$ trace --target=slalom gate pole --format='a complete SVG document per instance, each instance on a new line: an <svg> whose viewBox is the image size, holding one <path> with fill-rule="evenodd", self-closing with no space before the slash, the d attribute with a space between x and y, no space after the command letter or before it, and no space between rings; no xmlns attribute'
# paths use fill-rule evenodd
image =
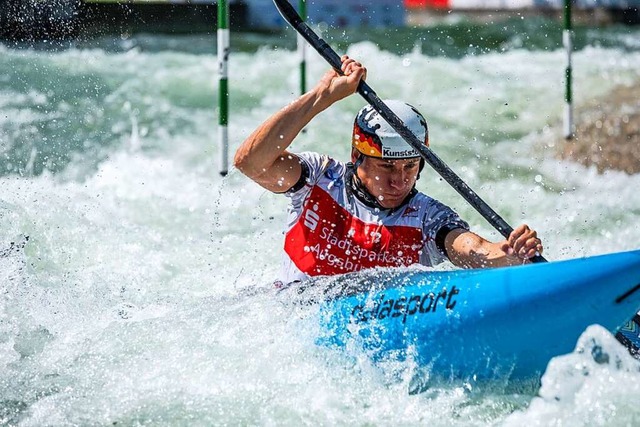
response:
<svg viewBox="0 0 640 427"><path fill-rule="evenodd" d="M564 124L563 129L564 137L568 140L573 138L574 130L573 122L572 87L572 61L571 57L572 53L572 41L573 33L572 29L571 6L572 0L564 0L564 20L563 43L566 53L565 84Z"/></svg>
<svg viewBox="0 0 640 427"><path fill-rule="evenodd" d="M218 0L218 10L217 47L219 86L218 84L219 100L219 116L218 139L220 146L219 171L222 176L226 176L228 172L228 110L229 104L228 97L229 93L228 88L228 60L230 48L230 35L228 26L229 20L229 12L227 0Z"/></svg>
<svg viewBox="0 0 640 427"><path fill-rule="evenodd" d="M307 44L304 38L301 34L297 33L297 46L299 58L300 82L300 95L304 94L306 91L306 46ZM305 21L307 20L307 13L306 0L299 0L299 14L302 20Z"/></svg>

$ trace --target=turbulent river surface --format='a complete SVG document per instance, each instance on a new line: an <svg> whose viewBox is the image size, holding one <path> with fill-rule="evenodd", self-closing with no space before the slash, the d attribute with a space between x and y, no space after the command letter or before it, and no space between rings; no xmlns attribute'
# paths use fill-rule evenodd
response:
<svg viewBox="0 0 640 427"><path fill-rule="evenodd" d="M438 382L423 394L411 395L407 392L415 367L405 362L381 368L362 355L315 345L314 308L293 306L275 299L270 286L279 268L287 199L264 191L232 168L224 179L219 173L217 62L214 37L141 35L33 46L0 45L0 425L286 425L575 426L640 424L640 368L604 329L591 325L576 344L588 349L596 341L618 364L596 364L586 350L552 359L540 383L515 384L504 378L481 384L469 379ZM417 106L428 118L432 149L513 226L526 221L544 238L547 259L557 260L635 249L640 246L640 175L598 171L555 158L563 105L565 56L559 23L532 18L481 25L455 19L422 29L341 31L318 28L338 51L356 57L368 67L368 81L381 98L400 98ZM256 126L299 94L298 58L292 29L278 34L232 34L230 64L230 153ZM627 27L589 28L577 28L574 58L574 98L577 106L606 95L616 87L640 82L640 31ZM351 122L364 101L354 95L321 114L295 142L292 149L321 151L345 160L349 154ZM500 236L428 167L417 186L456 209L477 232L495 240ZM308 54L308 82L315 82L328 67L316 54Z"/></svg>

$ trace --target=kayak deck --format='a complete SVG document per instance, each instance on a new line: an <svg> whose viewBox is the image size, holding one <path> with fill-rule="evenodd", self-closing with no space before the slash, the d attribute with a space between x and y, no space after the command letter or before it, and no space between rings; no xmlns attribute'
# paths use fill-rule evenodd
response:
<svg viewBox="0 0 640 427"><path fill-rule="evenodd" d="M580 334L591 324L599 324L615 334L640 308L640 250L585 258L504 268L442 272L409 270L377 269L330 278L318 279L296 287L296 299L321 303L320 318L323 333L319 340L322 344L343 347L352 342L375 361L391 358L402 360L410 357L420 366L428 366L432 374L450 377L492 378L505 375L512 378L528 378L541 375L552 357L572 351ZM622 327L619 332L631 343L638 340L640 329L629 332Z"/></svg>

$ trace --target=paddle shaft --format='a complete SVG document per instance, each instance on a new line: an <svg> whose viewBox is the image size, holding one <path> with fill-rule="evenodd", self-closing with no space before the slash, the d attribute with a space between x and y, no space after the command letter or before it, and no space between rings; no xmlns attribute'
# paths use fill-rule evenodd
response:
<svg viewBox="0 0 640 427"><path fill-rule="evenodd" d="M402 138L418 152L425 161L495 228L503 237L508 238L513 228L485 202L430 149L413 134L399 117L380 99L372 88L364 81L360 81L357 91L391 126ZM287 0L273 0L277 8L283 17L338 73L342 74L341 67L342 63L341 59L334 50L305 23ZM530 260L533 262L547 262L544 257L537 255Z"/></svg>

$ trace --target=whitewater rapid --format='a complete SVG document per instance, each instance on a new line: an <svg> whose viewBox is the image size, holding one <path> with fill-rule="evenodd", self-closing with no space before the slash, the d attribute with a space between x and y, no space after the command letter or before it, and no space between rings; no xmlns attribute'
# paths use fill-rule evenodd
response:
<svg viewBox="0 0 640 427"><path fill-rule="evenodd" d="M414 367L392 363L381 370L365 358L314 345L314 308L290 307L274 299L270 284L278 271L287 199L264 191L233 169L224 179L218 173L216 57L182 48L179 36L165 49L145 49L134 42L116 51L100 46L48 50L0 48L0 251L24 243L0 256L0 424L13 425L411 425L633 425L638 423L639 364L624 353L606 330L588 327L579 343L586 349L552 361L541 383L514 386L505 380L489 384L451 381L414 397L405 393ZM563 103L564 53L559 49L512 48L502 52L447 57L423 54L421 48L395 53L368 41L349 45L346 52L368 66L368 82L382 98L401 98L417 106L429 120L431 148L512 226L526 221L542 235L550 261L639 248L640 177L613 171L602 173L554 157ZM230 56L230 147L232 152L258 124L298 95L297 57L290 49L265 47ZM606 96L614 87L640 82L640 53L627 47L639 38L630 32L622 47L589 45L574 53L575 104ZM322 151L341 159L348 158L352 119L364 102L355 95L332 107L310 124L291 149ZM498 234L433 172L425 169L418 188L455 208L479 233L498 240ZM595 364L588 350L596 341L620 364ZM309 81L317 80L328 67L318 57L309 56ZM162 44L167 41L149 36L144 40Z"/></svg>

